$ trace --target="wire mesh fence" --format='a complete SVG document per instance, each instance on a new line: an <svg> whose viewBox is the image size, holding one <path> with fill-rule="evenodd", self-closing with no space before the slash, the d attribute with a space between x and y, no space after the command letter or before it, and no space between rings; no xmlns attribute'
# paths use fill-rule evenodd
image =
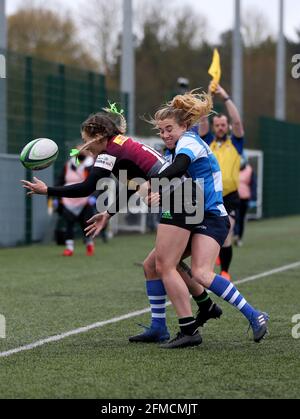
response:
<svg viewBox="0 0 300 419"><path fill-rule="evenodd" d="M57 143L60 151L57 161L51 171L51 176L46 176L48 183L53 184L55 178L61 171L68 157L70 148L81 142L80 125L90 114L98 111L107 106L108 100L122 104L127 114L126 104L128 103L128 97L117 91L107 91L105 76L97 73L42 60L37 58L23 55L8 51L1 50L0 55L5 58L5 77L1 78L0 128L1 158L1 195L0 212L2 221L1 230L0 246L28 243L41 240L46 233L48 220L47 215L47 200L36 196L33 200L27 199L21 187L19 180L23 178L32 179L32 171L25 170L17 159L23 146L33 139L43 137L50 138ZM39 172L39 177L43 178L47 171Z"/></svg>
<svg viewBox="0 0 300 419"><path fill-rule="evenodd" d="M300 213L300 173L299 166L300 144L300 125L282 122L268 118L262 118L260 121L260 134L262 146L264 153L264 208L263 213L265 217L274 217L298 214Z"/></svg>
<svg viewBox="0 0 300 419"><path fill-rule="evenodd" d="M56 164L56 170L65 162L69 145L80 141L80 125L90 114L98 111L107 105L108 100L115 101L123 104L127 104L127 97L116 91L108 91L106 88L104 75L38 59L33 57L28 57L8 51L6 55L7 63L7 149L7 153L18 154L23 146L31 139L45 137L53 139L59 146L60 154Z"/></svg>

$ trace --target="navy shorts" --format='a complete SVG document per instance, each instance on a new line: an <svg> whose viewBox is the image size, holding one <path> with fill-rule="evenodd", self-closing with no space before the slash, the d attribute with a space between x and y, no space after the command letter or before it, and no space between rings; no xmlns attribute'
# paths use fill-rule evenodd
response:
<svg viewBox="0 0 300 419"><path fill-rule="evenodd" d="M196 234L205 235L212 238L222 247L229 233L230 229L230 222L228 216L223 217L219 216L209 213L205 214L204 219L201 224L186 224L186 214L172 214L169 212L163 213L159 224L172 225L190 231L192 235Z"/></svg>
<svg viewBox="0 0 300 419"><path fill-rule="evenodd" d="M200 234L208 236L212 238L217 241L221 248L223 246L228 235L230 230L230 221L228 216L223 217L212 215L207 215L204 219L200 225L196 226L192 233L195 234Z"/></svg>

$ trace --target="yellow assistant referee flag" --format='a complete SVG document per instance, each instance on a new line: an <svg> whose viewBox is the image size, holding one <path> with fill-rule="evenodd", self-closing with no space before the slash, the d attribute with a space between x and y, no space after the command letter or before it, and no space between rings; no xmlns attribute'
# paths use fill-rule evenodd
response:
<svg viewBox="0 0 300 419"><path fill-rule="evenodd" d="M214 49L214 51L212 63L208 71L208 74L212 76L214 84L217 85L220 83L222 72L221 73L221 68L220 55L217 49Z"/></svg>

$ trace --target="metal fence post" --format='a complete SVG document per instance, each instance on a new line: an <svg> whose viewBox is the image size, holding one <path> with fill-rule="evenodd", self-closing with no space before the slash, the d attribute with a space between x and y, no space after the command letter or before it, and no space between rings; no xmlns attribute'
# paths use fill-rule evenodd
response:
<svg viewBox="0 0 300 419"><path fill-rule="evenodd" d="M33 122L32 118L33 114L33 86L32 61L32 57L26 57L25 66L25 101L24 105L25 113L25 135L27 142L31 141L33 138ZM25 240L28 245L32 242L32 199L25 197L26 201L25 210ZM32 173L30 170L26 170L26 179L32 182Z"/></svg>

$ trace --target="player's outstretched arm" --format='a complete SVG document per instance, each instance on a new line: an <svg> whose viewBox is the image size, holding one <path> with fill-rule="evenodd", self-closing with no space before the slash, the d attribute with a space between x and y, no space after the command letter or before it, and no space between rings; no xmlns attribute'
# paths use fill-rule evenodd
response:
<svg viewBox="0 0 300 419"><path fill-rule="evenodd" d="M34 178L34 183L24 180L20 181L23 183L23 187L29 189L28 195L39 194L51 196L56 197L67 197L72 198L87 197L91 195L96 189L98 180L105 178L109 178L112 173L108 170L97 168L93 168L89 176L84 182L71 185L64 186L58 187L48 187L45 183L41 181L37 178Z"/></svg>

